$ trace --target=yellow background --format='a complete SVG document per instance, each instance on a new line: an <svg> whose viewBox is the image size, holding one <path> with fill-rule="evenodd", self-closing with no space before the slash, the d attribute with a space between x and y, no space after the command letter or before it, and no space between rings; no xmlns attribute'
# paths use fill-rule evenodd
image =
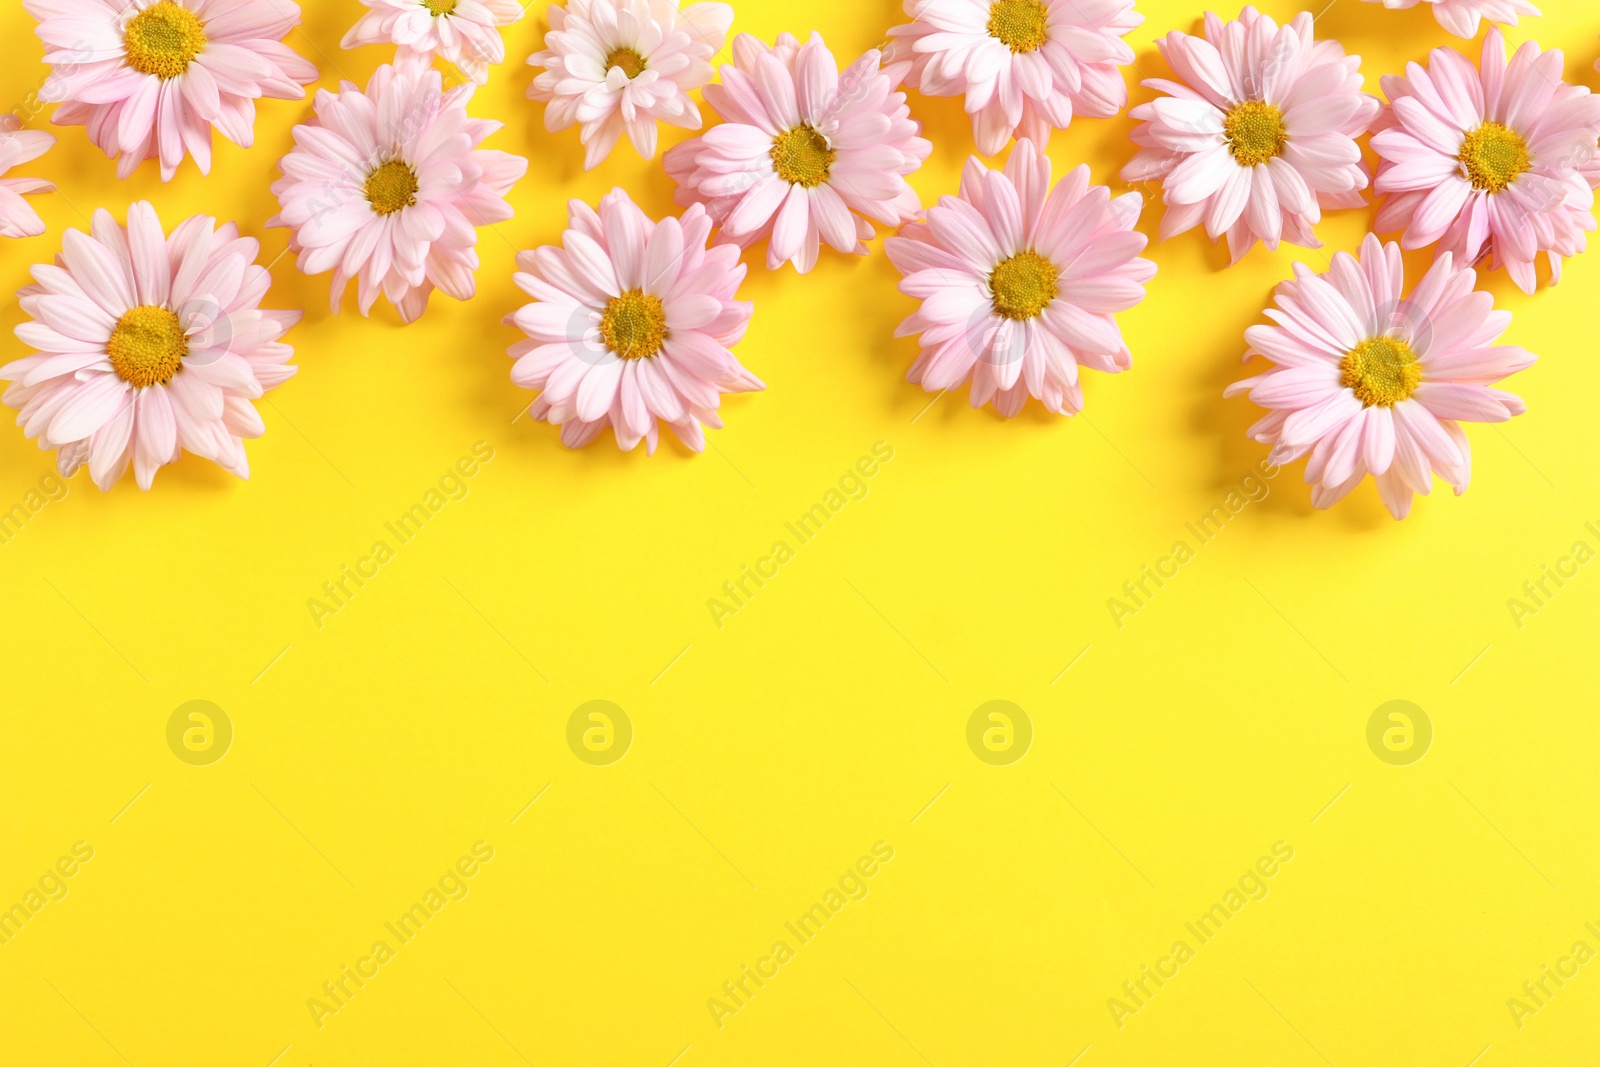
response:
<svg viewBox="0 0 1600 1067"><path fill-rule="evenodd" d="M891 333L911 308L880 245L863 260L826 252L811 276L754 267L743 292L758 308L739 356L770 389L729 399L707 453L618 454L609 435L578 453L518 413L531 398L509 382L514 251L559 240L571 195L592 202L619 184L657 216L673 210L668 178L625 146L586 175L576 130L550 136L525 92L548 5L537 0L471 110L507 123L487 145L530 157L511 221L480 233L479 295L464 305L437 295L421 323L328 313L327 278L298 275L267 188L309 102L264 101L250 151L219 143L213 174L122 181L78 127L21 173L54 179L61 192L34 197L49 233L0 245L0 291L12 292L94 208L151 198L169 227L197 210L239 222L276 266L268 306L307 309L291 340L301 373L260 405L269 432L249 446L250 482L188 457L141 494L129 479L104 496L82 474L0 551L6 601L0 905L17 901L79 840L95 855L0 953L5 1064L907 1064L1575 1064L1592 1062L1600 1015L1600 963L1591 962L1519 1029L1505 1003L1600 923L1595 642L1600 566L1587 566L1519 629L1506 603L1600 521L1593 337L1600 251L1569 261L1566 282L1525 298L1499 273L1483 282L1516 317L1508 339L1542 358L1510 383L1531 409L1509 426L1473 426L1474 486L1459 500L1442 485L1396 525L1368 485L1331 513L1313 513L1297 464L1119 629L1106 604L1235 487L1265 451L1242 435L1259 410L1221 396L1275 282L1361 240L1372 211L1335 213L1319 228L1326 250L1256 251L1237 269L1196 232L1151 250L1161 272L1124 324L1135 367L1117 378L1087 372L1085 416L1001 418L904 382L916 345ZM320 630L306 605L481 440L495 455L430 525ZM469 886L319 1030L307 1005L479 840L496 850ZM881 440L895 458L734 617L714 626L706 604ZM1363 57L1368 89L1449 39L1428 13L1336 0L1317 25ZM880 840L895 858L720 1029L707 1005ZM822 31L843 61L874 45L900 17L890 0L741 1L736 32ZM363 83L388 49L338 50L357 4L315 3L290 42L324 72ZM1509 37L1567 49L1566 77L1597 87L1593 5L1551 0ZM937 150L913 182L926 203L953 190L973 140L957 101L911 98ZM1387 766L1366 745L1368 716L1394 698L1425 708L1436 737L1420 763ZM1080 121L1049 146L1058 173L1083 160L1107 183L1132 153L1128 118ZM191 699L223 707L236 735L220 763L186 766L166 745L168 716ZM1035 738L1020 763L987 766L966 745L968 716L995 698L1026 709ZM568 716L596 698L625 708L635 737L620 763L586 766L566 744ZM1295 854L1209 945L1184 931L1280 840ZM46 76L29 17L11 0L0 98L21 104ZM54 462L10 426L0 436L0 511L22 501ZM1197 955L1119 1030L1106 1003L1182 938ZM1141 0L1136 66L1156 77L1155 35L1197 28L1201 4ZM4 304L5 357L21 311Z"/></svg>

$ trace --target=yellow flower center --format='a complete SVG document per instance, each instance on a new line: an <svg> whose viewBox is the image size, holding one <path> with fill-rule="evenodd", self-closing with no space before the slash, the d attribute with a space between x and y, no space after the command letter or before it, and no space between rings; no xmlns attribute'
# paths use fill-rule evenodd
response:
<svg viewBox="0 0 1600 1067"><path fill-rule="evenodd" d="M1531 166L1530 154L1525 139L1515 131L1499 123L1489 121L1482 124L1467 134L1458 157L1472 186L1477 189L1497 193L1502 191Z"/></svg>
<svg viewBox="0 0 1600 1067"><path fill-rule="evenodd" d="M416 194L419 187L415 171L403 160L395 159L384 163L371 172L365 183L364 190L366 198L376 213L385 216L390 215L416 203Z"/></svg>
<svg viewBox="0 0 1600 1067"><path fill-rule="evenodd" d="M1004 318L1020 321L1036 318L1059 295L1059 270L1050 260L1029 249L1000 262L988 278L994 311Z"/></svg>
<svg viewBox="0 0 1600 1067"><path fill-rule="evenodd" d="M1234 106L1224 117L1223 133L1233 156L1241 166L1250 167L1263 164L1282 153L1287 142L1287 136L1282 112L1277 106L1261 101L1244 101Z"/></svg>
<svg viewBox="0 0 1600 1067"><path fill-rule="evenodd" d="M167 384L181 368L183 359L188 353L187 341L179 317L172 311L162 306L139 306L121 316L107 344L107 352L113 368L122 379L138 388Z"/></svg>
<svg viewBox="0 0 1600 1067"><path fill-rule="evenodd" d="M815 187L827 181L837 153L830 148L826 138L810 125L803 124L778 135L769 154L778 176L787 182L809 188Z"/></svg>
<svg viewBox="0 0 1600 1067"><path fill-rule="evenodd" d="M645 58L633 48L622 46L612 50L605 60L605 66L607 70L615 67L621 69L630 80L636 77L645 69L646 63Z"/></svg>
<svg viewBox="0 0 1600 1067"><path fill-rule="evenodd" d="M1047 41L1048 15L1046 7L1038 0L996 0L990 7L987 28L989 34L1006 45L1015 53L1029 53L1041 47Z"/></svg>
<svg viewBox="0 0 1600 1067"><path fill-rule="evenodd" d="M423 4L433 16L437 17L453 13L457 5L457 0L423 0Z"/></svg>
<svg viewBox="0 0 1600 1067"><path fill-rule="evenodd" d="M1407 342L1399 338L1386 336L1367 339L1346 354L1340 362L1342 384L1352 390L1357 398L1367 407L1377 406L1390 407L1409 398L1421 382L1421 366L1415 352Z"/></svg>
<svg viewBox="0 0 1600 1067"><path fill-rule="evenodd" d="M207 43L202 22L194 13L170 0L161 0L130 19L125 29L123 41L128 66L141 73L167 80L180 76Z"/></svg>
<svg viewBox="0 0 1600 1067"><path fill-rule="evenodd" d="M609 301L603 314L600 326L601 337L607 348L622 359L635 359L653 357L661 350L666 334L666 317L662 300L636 289L627 291Z"/></svg>

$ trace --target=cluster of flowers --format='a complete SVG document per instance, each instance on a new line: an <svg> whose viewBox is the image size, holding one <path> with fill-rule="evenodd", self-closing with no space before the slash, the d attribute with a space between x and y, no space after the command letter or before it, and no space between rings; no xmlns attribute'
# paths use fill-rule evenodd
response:
<svg viewBox="0 0 1600 1067"><path fill-rule="evenodd" d="M1054 183L1044 145L1076 116L1112 117L1127 107L1125 36L1144 22L1131 0L903 0L911 21L890 31L887 44L842 67L821 37L734 38L732 64L712 69L734 20L728 4L671 0L570 0L553 6L528 97L543 102L550 132L578 126L590 169L623 139L653 159L660 122L700 131L697 89L722 121L664 153L682 215L653 220L619 187L593 207L574 200L562 243L519 254L516 281L531 301L506 318L527 336L511 349L514 382L539 393L530 410L576 448L610 428L621 448L655 450L662 425L697 452L725 394L764 388L733 354L754 309L738 299L743 250L765 242L767 269L812 270L823 246L862 256L881 225L902 292L921 302L898 332L920 340L909 378L932 392L968 387L972 404L1015 416L1030 397L1063 416L1081 411L1080 367L1115 373L1132 365L1115 315L1141 303L1156 266L1142 257L1141 193L1114 196L1081 165ZM1305 456L1315 505L1326 508L1370 475L1397 519L1439 474L1460 493L1471 473L1463 422L1508 420L1524 406L1493 384L1534 362L1523 349L1497 344L1511 318L1474 286L1482 260L1533 293L1542 253L1556 282L1563 258L1584 250L1600 173L1600 98L1562 80L1562 54L1526 44L1508 59L1498 26L1487 33L1478 63L1447 47L1381 82L1387 104L1364 92L1359 58L1315 37L1309 13L1281 25L1249 6L1232 22L1207 13L1202 37L1174 31L1156 42L1174 77L1148 80L1124 181L1161 184L1163 241L1201 224L1239 260L1257 244L1315 247L1322 210L1363 207L1369 186L1383 198L1375 229L1402 237L1335 256L1326 275L1299 266L1246 341L1271 368L1234 386L1270 411L1250 432L1282 464ZM251 401L295 373L283 335L300 313L259 309L270 282L255 241L199 215L166 234L151 205L138 203L121 227L103 209L19 295L31 320L16 331L37 353L0 368L20 424L71 473L84 463L104 490L132 465L141 488L185 449L246 475L243 439L263 432ZM361 0L367 9L343 46L392 43L398 52L366 85L319 91L272 188L302 272L331 274L334 311L352 279L363 315L382 294L409 324L424 313L435 288L460 301L475 294L477 227L503 221L527 160L479 147L501 124L468 116L467 103L505 53L499 30L523 16L519 0ZM301 99L318 70L282 42L301 17L290 0L24 0L45 44L56 125L81 125L126 176L152 157L169 180L187 155L209 173L212 130L248 147L258 98ZM990 157L1016 141L1003 170L970 158L957 191L924 210L907 180L932 152L907 104L905 86L930 96L963 96L979 151ZM1443 26L1460 36L1538 12L1522 0L1429 0ZM40 181L0 177L0 235L35 236L44 225L21 195L50 188ZM0 175L50 147L50 134L13 128L0 137ZM1434 266L1408 291L1400 251L1432 246ZM448 89L434 60L452 63L466 80Z"/></svg>

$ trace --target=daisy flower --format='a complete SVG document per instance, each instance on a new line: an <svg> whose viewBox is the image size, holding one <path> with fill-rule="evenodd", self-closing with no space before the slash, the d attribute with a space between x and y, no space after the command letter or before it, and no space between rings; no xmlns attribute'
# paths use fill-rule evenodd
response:
<svg viewBox="0 0 1600 1067"><path fill-rule="evenodd" d="M907 65L880 67L881 53L871 49L842 73L820 35L814 33L804 46L785 32L773 48L745 33L734 40L734 65L721 67L721 85L707 85L704 96L725 122L668 150L663 164L678 184L678 204L703 203L721 230L719 238L746 247L770 237L767 260L770 270L790 261L803 274L814 267L822 240L841 253L867 254L864 242L875 234L871 219L893 228L916 215L921 203L905 179L932 152L898 89Z"/></svg>
<svg viewBox="0 0 1600 1067"><path fill-rule="evenodd" d="M256 98L303 100L305 86L318 78L318 69L281 41L301 20L300 8L290 0L24 0L24 8L39 21L36 31L46 47L45 62L55 68L40 93L41 100L60 103L51 120L61 126L86 125L89 136L108 156L118 158L118 177L127 179L145 159L158 158L163 182L171 180L186 154L192 155L202 174L210 173L213 127L241 148L252 146Z"/></svg>
<svg viewBox="0 0 1600 1067"><path fill-rule="evenodd" d="M521 20L525 6L515 0L360 0L368 9L342 39L341 48L349 49L368 44L394 43L400 51L430 64L436 56L456 66L466 76L478 85L486 84L489 66L504 61L506 51L498 29Z"/></svg>
<svg viewBox="0 0 1600 1067"><path fill-rule="evenodd" d="M1357 141L1381 110L1379 100L1361 91L1360 57L1346 56L1339 42L1314 40L1312 15L1303 11L1285 26L1247 6L1238 20L1225 23L1214 13L1206 13L1204 39L1174 31L1156 44L1180 81L1149 79L1142 84L1165 95L1132 109L1132 117L1142 121L1130 137L1141 149L1120 174L1125 182L1161 181L1166 211L1160 231L1163 241L1203 223L1212 241L1225 235L1235 264L1260 241L1274 251L1281 241L1312 248L1322 247L1313 230L1324 208L1362 207L1369 179Z"/></svg>
<svg viewBox="0 0 1600 1067"><path fill-rule="evenodd" d="M1526 0L1368 0L1368 2L1379 3L1390 9L1410 9L1425 1L1431 5L1436 19L1440 25L1456 36L1469 39L1476 36L1482 19L1516 26L1519 15L1538 17L1541 12Z"/></svg>
<svg viewBox="0 0 1600 1067"><path fill-rule="evenodd" d="M34 208L23 198L23 194L54 190L53 184L44 180L15 177L0 177L0 237L30 237L42 234L46 227ZM47 132L17 128L15 119L9 116L5 122L0 122L0 176L13 167L37 158L45 153L55 142L55 137Z"/></svg>
<svg viewBox="0 0 1600 1067"><path fill-rule="evenodd" d="M441 73L416 62L380 66L363 92L345 81L338 94L318 91L313 121L293 128L296 145L279 163L283 174L271 187L282 209L267 225L292 229L290 245L304 274L333 273L331 304L337 313L349 280L357 279L360 312L366 316L381 291L408 324L422 316L435 286L457 300L469 300L475 293L477 227L511 219L513 212L504 197L526 171L528 161L515 155L475 147L503 124L469 117L465 108L475 88L469 82L444 93Z"/></svg>
<svg viewBox="0 0 1600 1067"><path fill-rule="evenodd" d="M89 233L68 229L56 263L31 268L36 283L19 291L21 308L31 319L15 327L16 337L39 352L0 367L0 379L12 382L2 400L19 411L17 423L46 450L55 449L61 475L70 476L87 463L96 486L108 492L132 464L139 488L149 490L156 471L188 450L245 479L249 472L242 439L262 436L265 427L251 401L293 376L292 348L278 339L302 317L299 311L260 310L271 281L267 268L256 264L259 242L208 216L191 216L167 236L152 205L141 201L131 206L124 229L103 208L95 212Z"/></svg>
<svg viewBox="0 0 1600 1067"><path fill-rule="evenodd" d="M599 212L574 199L562 244L519 253L516 284L534 300L506 318L530 338L511 347L513 381L522 388L543 390L529 409L533 417L562 427L562 442L573 449L585 445L609 425L621 449L632 450L642 439L652 455L658 443L658 427L664 423L692 451L704 451L704 427L720 428L720 395L766 388L729 351L744 335L754 306L734 299L746 271L734 246L707 247L713 222L703 206L691 206L682 217L653 222L619 187L602 199Z"/></svg>
<svg viewBox="0 0 1600 1067"><path fill-rule="evenodd" d="M1553 283L1559 281L1562 259L1586 248L1586 231L1595 230L1593 192L1584 172L1600 141L1600 101L1587 88L1562 81L1563 55L1557 50L1542 52L1534 42L1526 42L1507 63L1503 36L1496 27L1485 36L1480 67L1450 48L1434 49L1427 68L1410 63L1405 76L1385 75L1381 84L1390 102L1370 143L1381 158L1374 189L1386 196L1373 227L1378 232L1404 231L1400 243L1409 250L1437 242L1437 253L1453 252L1460 263L1473 264L1487 254L1528 294L1537 288L1535 261L1540 252L1548 253Z"/></svg>
<svg viewBox="0 0 1600 1067"><path fill-rule="evenodd" d="M1597 154L1584 163L1580 169L1592 188L1600 188L1600 150L1597 150ZM1595 62L1595 69L1600 72L1600 59ZM1600 148L1600 142L1597 142L1597 148Z"/></svg>
<svg viewBox="0 0 1600 1067"><path fill-rule="evenodd" d="M1409 296L1404 294L1404 268L1400 246L1368 234L1357 257L1338 252L1325 276L1295 263L1295 280L1280 284L1275 291L1276 308L1265 312L1277 325L1247 329L1248 358L1259 354L1275 365L1260 375L1232 384L1225 395L1244 393L1270 413L1247 431L1252 439L1272 446L1271 463L1283 465L1309 455L1305 476L1316 508L1329 508L1370 474L1386 507L1397 520L1408 516L1414 493L1429 494L1435 471L1462 495L1471 477L1470 448L1460 422L1503 422L1526 410L1520 398L1491 386L1536 360L1522 348L1495 344L1511 322L1510 312L1495 310L1492 295L1475 290L1476 272L1442 253Z"/></svg>
<svg viewBox="0 0 1600 1067"><path fill-rule="evenodd" d="M1139 257L1147 239L1134 229L1142 207L1142 195L1133 192L1113 199L1105 186L1090 186L1088 166L1080 165L1051 189L1051 163L1029 139L1018 141L1003 171L987 169L976 157L968 159L957 196L944 196L920 218L886 241L886 253L903 275L900 291L924 302L897 330L897 336L920 334L921 351L907 378L930 391L945 391L971 381L970 402L976 408L990 401L1005 418L1018 414L1030 394L1056 414L1073 415L1082 409L1079 366L1117 374L1132 364L1113 314L1140 304L1157 265Z"/></svg>
<svg viewBox="0 0 1600 1067"><path fill-rule="evenodd" d="M1120 67L1134 62L1134 52L1120 39L1145 21L1129 0L904 0L904 10L915 21L891 29L890 62L911 62L909 81L927 96L963 96L980 153L996 156L1010 139L1027 137L1045 146L1053 129L1066 129L1075 114L1104 118L1117 114L1127 104L1127 91Z"/></svg>
<svg viewBox="0 0 1600 1067"><path fill-rule="evenodd" d="M592 169L607 157L624 132L642 158L655 158L658 121L694 131L702 126L700 111L687 94L705 85L714 75L710 60L722 48L735 14L729 4L714 2L692 3L680 9L678 0L569 0L568 6L552 5L548 13L550 25L542 50L529 57L528 64L543 68L527 91L529 99L546 102L545 129L556 133L578 123L585 148L585 169Z"/></svg>

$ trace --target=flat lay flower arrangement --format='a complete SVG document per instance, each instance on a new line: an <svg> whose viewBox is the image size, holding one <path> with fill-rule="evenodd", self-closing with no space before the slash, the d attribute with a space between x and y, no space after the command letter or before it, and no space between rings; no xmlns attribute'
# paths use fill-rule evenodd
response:
<svg viewBox="0 0 1600 1067"><path fill-rule="evenodd" d="M1148 206L1167 242L1200 227L1238 263L1258 247L1325 247L1315 229L1325 213L1378 207L1368 240L1318 273L1298 265L1246 342L1273 369L1232 386L1271 412L1249 431L1280 464L1304 458L1315 506L1329 507L1370 475L1396 519L1440 476L1461 494L1471 479L1469 424L1523 415L1521 400L1492 386L1535 361L1524 349L1494 345L1510 321L1477 286L1478 272L1504 270L1525 294L1559 282L1564 261L1586 250L1600 142L1600 98L1565 80L1561 54L1528 42L1510 54L1497 24L1470 54L1449 47L1372 80L1337 39L1319 39L1310 11L1281 23L1248 6L1156 38L1168 76L1144 78L1132 107L1123 73L1135 64L1126 36L1144 22L1132 0L905 0L906 19L857 59L835 54L822 33L733 36L731 63L715 66L737 16L724 2L576 0L551 8L526 95L560 153L576 125L589 170L624 142L672 181L681 217L652 218L620 187L596 204L574 203L562 242L521 252L515 282L533 301L503 318L528 336L511 349L516 384L538 392L528 411L578 448L609 431L619 447L656 449L663 422L694 452L721 423L721 396L765 388L734 352L757 308L735 298L748 269L810 273L825 251L866 257L880 232L904 294L922 303L898 329L922 347L906 377L932 392L969 388L971 404L1015 417L1031 399L1061 416L1083 410L1082 367L1117 374L1134 366L1115 317L1144 303L1156 271L1138 224ZM70 476L85 464L103 490L132 468L142 489L186 450L247 477L245 440L264 431L250 402L285 379L294 312L261 312L269 281L233 220L162 220L143 202L96 213L19 295L31 319L16 335L37 352L0 366L17 422ZM461 302L477 296L481 231L514 217L506 197L529 167L525 157L482 146L504 123L472 115L474 87L513 76L500 32L525 14L513 0L366 0L342 47L394 47L366 84L316 90L270 185L299 271L331 275L335 313L351 281L361 316L382 296L408 325L426 314L434 290ZM290 45L300 10L277 0L26 0L52 72L40 93L55 127L81 126L126 180L148 160L166 182L185 164L209 174L215 133L249 149L259 106L305 98L319 68ZM1056 179L1046 152L1053 132L1122 113L1137 121L1118 180L1140 190L1113 196L1081 165ZM908 182L935 150L911 98L961 97L976 146L956 188L926 203ZM1538 13L1522 2L1438 0L1438 22L1455 35ZM48 194L46 183L14 176L0 192L7 235L43 232L27 194ZM0 145L7 170L40 157L52 136L13 117ZM1433 249L1434 266L1413 294L1403 283L1400 249ZM661 127L697 131L662 152Z"/></svg>
<svg viewBox="0 0 1600 1067"><path fill-rule="evenodd" d="M15 0L0 15L0 546L8 731L0 913L81 837L97 857L18 934L0 922L0 987L16 1010L0 1060L34 1064L885 1064L1577 1064L1592 1060L1597 978L1528 998L1597 914L1593 811L1600 746L1584 696L1600 681L1600 468L1596 468L1600 10L1567 0L491 0ZM173 711L202 700L232 717L231 752L204 767ZM1402 700L1433 717L1411 767L1374 711ZM460 891L405 944L389 931L445 872ZM1225 934L1193 935L1231 897Z"/></svg>

